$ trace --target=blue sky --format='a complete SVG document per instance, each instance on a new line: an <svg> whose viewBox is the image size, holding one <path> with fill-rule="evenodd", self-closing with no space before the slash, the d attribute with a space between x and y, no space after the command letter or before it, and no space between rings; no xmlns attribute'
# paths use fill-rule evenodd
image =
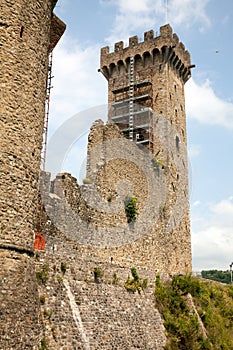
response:
<svg viewBox="0 0 233 350"><path fill-rule="evenodd" d="M192 77L185 86L189 156L190 166L190 192L193 264L193 270L210 269L227 269L233 260L233 196L232 173L233 169L231 152L233 148L233 67L232 62L233 46L232 42L233 32L233 0L168 0L168 21L191 54L192 62L197 65L192 71ZM85 158L85 141L90 125L90 120L85 111L96 106L107 104L107 82L102 75L98 73L100 48L108 45L112 48L115 42L122 40L126 43L129 37L135 35L142 39L144 31L150 30L159 31L159 26L166 24L166 0L59 0L55 12L67 25L66 33L54 51L53 60L53 84L49 128L50 142L51 146L52 135L74 115L78 114L77 131L77 142L74 143L65 157L60 170L72 172L77 178L83 177L83 165L80 171L80 166Z"/></svg>

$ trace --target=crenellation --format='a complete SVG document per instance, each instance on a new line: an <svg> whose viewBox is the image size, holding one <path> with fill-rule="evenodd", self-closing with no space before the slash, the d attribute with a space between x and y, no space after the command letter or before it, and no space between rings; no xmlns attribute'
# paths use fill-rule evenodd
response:
<svg viewBox="0 0 233 350"><path fill-rule="evenodd" d="M132 36L134 37L130 37L129 40L129 47L133 47L137 45L138 45L138 36Z"/></svg>
<svg viewBox="0 0 233 350"><path fill-rule="evenodd" d="M173 33L173 42L175 46L179 44L179 38L177 34L175 33Z"/></svg>
<svg viewBox="0 0 233 350"><path fill-rule="evenodd" d="M151 60L152 64L151 66L155 68L156 62L153 58L156 50L161 58L162 62L167 62L168 56L172 54L176 56L190 72L190 54L185 48L184 44L180 42L178 37L176 34L172 33L172 29L168 24L160 28L160 35L154 38L154 31L152 30L144 33L144 42L138 42L138 37L134 36L129 38L129 46L124 48L123 42L119 42L115 44L114 52L109 52L109 47L101 48L100 66L100 70L103 72L107 79L110 79L112 75L112 71L111 68L114 64L116 66L120 59L127 68L127 62L130 57L136 58L140 51L142 59L142 64L146 65L144 57L148 54L151 56ZM187 80L187 78L191 76L191 73L186 75L185 79L181 72L177 72L177 73L185 83Z"/></svg>
<svg viewBox="0 0 233 350"><path fill-rule="evenodd" d="M110 50L109 46L104 46L106 47L101 48L101 56L105 56L109 54Z"/></svg>
<svg viewBox="0 0 233 350"><path fill-rule="evenodd" d="M119 41L121 42L115 43L114 48L114 52L123 51L124 45L123 41Z"/></svg>
<svg viewBox="0 0 233 350"><path fill-rule="evenodd" d="M167 38L171 39L172 37L173 32L172 27L168 24L161 26L160 29L160 36L163 37L165 38L163 39L167 39Z"/></svg>
<svg viewBox="0 0 233 350"><path fill-rule="evenodd" d="M151 30L144 33L144 41L149 41L154 39L154 32L155 31Z"/></svg>
<svg viewBox="0 0 233 350"><path fill-rule="evenodd" d="M179 47L181 51L185 51L185 45L181 42L179 42Z"/></svg>

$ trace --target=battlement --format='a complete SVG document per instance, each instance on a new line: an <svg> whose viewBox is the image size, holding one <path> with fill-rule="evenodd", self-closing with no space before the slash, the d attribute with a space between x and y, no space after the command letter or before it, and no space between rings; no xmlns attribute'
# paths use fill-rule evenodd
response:
<svg viewBox="0 0 233 350"><path fill-rule="evenodd" d="M190 54L186 49L183 43L179 41L179 37L172 30L171 26L168 24L161 27L159 35L155 36L153 29L144 33L144 41L140 42L139 43L138 36L129 37L129 45L125 48L123 41L115 43L114 48L114 52L110 52L109 46L104 47L101 49L100 70L108 80L112 76L115 66L120 73L120 66L124 66L125 72L128 72L129 60L132 56L135 59L141 58L142 62L142 67L145 67L149 61L151 66L157 66L163 63L169 63L173 69L178 70L185 83L190 77L191 75L190 69L195 65L191 65Z"/></svg>
<svg viewBox="0 0 233 350"><path fill-rule="evenodd" d="M50 38L50 51L52 51L55 47L63 34L64 34L66 27L65 23L62 21L61 21L53 12L51 21Z"/></svg>
<svg viewBox="0 0 233 350"><path fill-rule="evenodd" d="M53 9L56 5L58 0L51 0L52 7Z"/></svg>

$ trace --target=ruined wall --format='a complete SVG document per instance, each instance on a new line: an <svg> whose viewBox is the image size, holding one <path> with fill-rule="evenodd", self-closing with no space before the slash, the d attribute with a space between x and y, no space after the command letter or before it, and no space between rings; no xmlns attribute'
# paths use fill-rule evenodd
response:
<svg viewBox="0 0 233 350"><path fill-rule="evenodd" d="M1 266L0 277L0 302L1 306L0 321L1 325L0 329L1 349L37 349L41 335L41 329L39 325L38 298L33 259L32 260L38 189L38 183L42 137L44 121L44 108L46 96L46 89L48 56L50 47L51 23L52 11L56 1L48 0L44 1L22 0L3 0L0 4L0 58L1 62L0 83L0 184L1 191L0 221L0 262Z"/></svg>
<svg viewBox="0 0 233 350"><path fill-rule="evenodd" d="M113 261L117 264L129 268L133 266L140 267L164 275L191 272L191 256L189 222L188 194L183 190L187 188L185 172L177 178L177 170L174 162L170 161L169 166L153 162L153 155L145 149L140 149L137 145L126 140L119 131L116 125L109 124L105 125L99 121L94 124L89 135L88 154L88 184L79 186L75 178L66 173L58 175L52 183L52 188L50 192L48 179L46 180L44 202L47 217L45 221L44 231L47 237L46 251L52 249L53 243L64 255L67 240L72 243L80 256L88 256L97 258L101 261L106 262ZM138 217L134 223L128 223L125 211L124 200L129 195L138 197Z"/></svg>

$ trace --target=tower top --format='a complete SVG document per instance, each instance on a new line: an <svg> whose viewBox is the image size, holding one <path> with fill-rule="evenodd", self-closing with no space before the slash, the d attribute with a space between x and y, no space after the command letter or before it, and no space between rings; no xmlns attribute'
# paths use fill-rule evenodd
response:
<svg viewBox="0 0 233 350"><path fill-rule="evenodd" d="M140 42L139 43L138 36L134 36L129 38L129 45L125 48L123 41L115 43L114 48L114 52L110 52L109 46L104 47L101 49L100 66L100 70L108 80L108 72L111 66L116 65L116 67L119 63L124 63L128 61L130 57L134 57L137 55L144 56L149 54L152 58L155 52L161 54L162 61L167 61L172 59L176 60L177 66L182 67L185 74L184 83L188 80L191 75L190 69L195 66L191 64L190 57L190 53L186 50L184 44L179 41L179 37L173 31L170 25L166 23L166 25L160 27L160 31L159 35L155 36L153 30L148 31L144 33L144 41Z"/></svg>

